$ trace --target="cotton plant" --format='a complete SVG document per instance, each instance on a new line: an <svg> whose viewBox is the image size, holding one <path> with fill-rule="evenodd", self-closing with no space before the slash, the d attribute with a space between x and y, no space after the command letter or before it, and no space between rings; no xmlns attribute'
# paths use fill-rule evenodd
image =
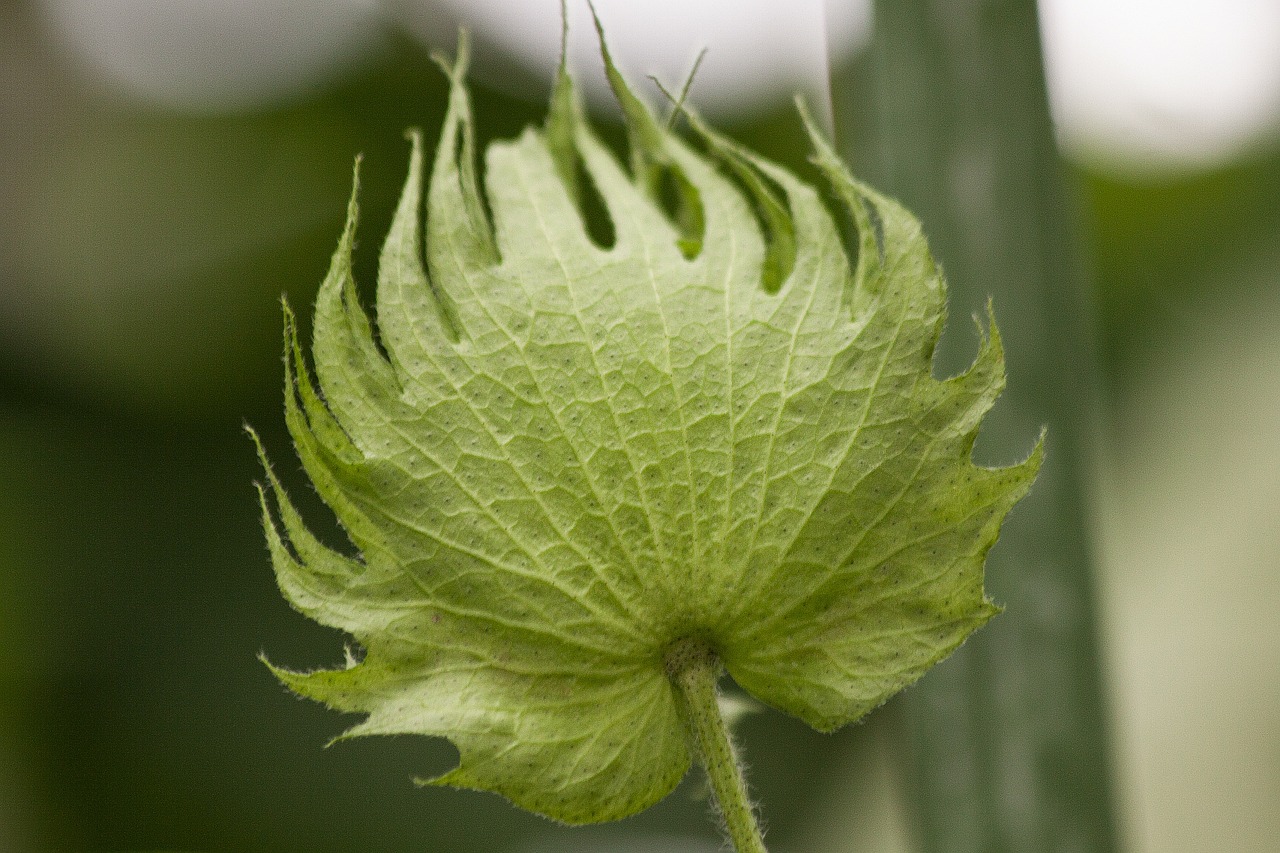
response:
<svg viewBox="0 0 1280 853"><path fill-rule="evenodd" d="M286 307L286 422L307 475L348 533L354 556L324 545L310 532L269 466L262 501L267 540L281 592L301 614L351 634L356 647L339 668L300 672L268 664L291 691L366 718L340 737L411 733L448 738L461 754L457 768L422 783L493 791L523 808L572 825L612 820L640 812L668 795L695 761L704 767L727 833L739 853L765 849L719 700L725 673L751 696L826 733L859 719L943 659L1000 610L983 592L983 562L1008 511L1027 491L1041 462L1041 444L1021 464L987 469L970 461L976 433L1004 384L1002 341L989 317L972 366L948 380L933 377L930 361L945 318L945 286L916 219L905 208L855 179L802 109L821 189L723 136L686 109L687 139L654 118L614 67L601 34L603 63L627 124L630 162L621 163L590 127L562 62L545 125L486 148L483 182L477 169L464 37L449 64L450 98L424 201L424 140L413 130L407 181L380 257L375 322L362 309L352 272L358 193L317 301L309 359ZM607 241L586 226L588 207L608 215ZM832 211L846 215L856 237L847 247Z"/></svg>

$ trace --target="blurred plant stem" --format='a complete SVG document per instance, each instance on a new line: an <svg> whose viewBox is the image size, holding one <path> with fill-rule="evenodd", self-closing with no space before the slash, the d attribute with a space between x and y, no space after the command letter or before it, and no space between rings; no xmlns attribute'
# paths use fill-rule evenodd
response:
<svg viewBox="0 0 1280 853"><path fill-rule="evenodd" d="M1026 455L1042 425L1048 426L1048 457L1031 495L1014 511L987 565L987 589L1008 610L893 705L906 766L907 796L920 847L929 853L1028 853L1075 850L1103 853L1117 849L1107 726L1097 648L1085 487L1097 419L1098 389L1091 318L1071 195L1063 179L1049 118L1035 5L1027 0L948 2L876 0L874 45L837 81L835 104L846 157L868 181L897 197L919 216L949 282L951 319L937 355L936 372L954 375L972 358L975 338L966 320L992 298L1008 355L1008 389L984 425L976 453L979 462L1006 464Z"/></svg>

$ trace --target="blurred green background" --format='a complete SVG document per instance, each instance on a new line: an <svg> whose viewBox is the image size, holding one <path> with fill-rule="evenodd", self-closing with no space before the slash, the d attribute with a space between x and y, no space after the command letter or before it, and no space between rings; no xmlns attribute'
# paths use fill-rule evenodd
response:
<svg viewBox="0 0 1280 853"><path fill-rule="evenodd" d="M261 649L292 665L329 664L340 656L341 637L291 612L274 587L251 483L260 475L241 423L257 427L310 520L329 518L289 458L281 413L280 296L308 305L341 229L353 154L365 154L358 276L367 286L407 160L403 128L420 125L431 139L443 112L444 80L410 31L373 12L340 27L322 67L257 101L175 103L107 83L60 37L53 3L5 3L0 8L0 850L486 851L717 850L697 777L656 808L615 826L569 830L520 812L493 796L413 787L409 778L450 767L452 748L421 738L370 740L320 748L350 721L287 695L254 657ZM1275 851L1280 832L1280 512L1280 135L1264 136L1226 156L1181 166L1126 172L1102 155L1069 163L1089 263L1105 400L1089 477L1103 656L1122 836L1132 851ZM881 715L828 737L772 711L747 717L739 732L775 850L841 853L911 850L902 772ZM475 99L483 137L505 137L540 119L544 80L499 62L482 72ZM732 135L801 170L806 150L787 101L723 114ZM836 70L860 67L851 47Z"/></svg>

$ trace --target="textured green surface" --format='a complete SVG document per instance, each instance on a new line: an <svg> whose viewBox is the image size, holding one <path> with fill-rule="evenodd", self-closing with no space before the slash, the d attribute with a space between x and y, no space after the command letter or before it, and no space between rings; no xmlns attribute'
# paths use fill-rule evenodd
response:
<svg viewBox="0 0 1280 853"><path fill-rule="evenodd" d="M290 316L287 320L287 420L304 467L360 554L344 557L314 539L273 477L280 521L266 524L280 587L300 612L352 634L362 647L339 669L305 673L274 670L292 690L368 718L347 735L417 733L448 737L460 750L460 765L434 782L498 792L525 808L574 824L622 817L651 805L671 790L689 765L684 728L662 658L672 643L691 636L710 646L743 688L824 731L856 720L948 654L997 611L982 592L982 564L1004 516L1036 476L1040 451L1009 469L978 468L968 458L981 419L1003 387L1003 353L993 325L968 371L941 382L930 376L931 358L944 319L945 288L912 215L854 180L816 135L816 160L860 234L853 266L817 189L703 129L704 155L661 128L612 72L630 127L632 170L624 170L581 120L567 77L558 87L547 129L489 146L481 201L462 60L452 69L453 91L426 198L425 268L420 260L421 142L415 134L408 182L382 255L377 293L378 340L358 301L351 271L356 201L316 307L313 384ZM594 190L612 222L612 245L592 242L577 201Z"/></svg>

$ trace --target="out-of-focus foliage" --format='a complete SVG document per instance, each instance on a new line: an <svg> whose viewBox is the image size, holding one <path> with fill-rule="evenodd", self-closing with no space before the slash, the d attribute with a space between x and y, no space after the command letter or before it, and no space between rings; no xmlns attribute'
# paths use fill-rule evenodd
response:
<svg viewBox="0 0 1280 853"><path fill-rule="evenodd" d="M1193 314L1226 300L1226 305L1264 293L1276 286L1273 251L1280 233L1280 205L1276 202L1280 180L1280 152L1273 148L1215 170L1160 182L1129 181L1107 174L1080 174L1091 236L1091 255L1097 279L1096 300L1103 322L1101 329L1102 355L1110 371L1123 381L1130 381L1133 359L1140 358L1169 333L1168 322L1179 328Z"/></svg>

